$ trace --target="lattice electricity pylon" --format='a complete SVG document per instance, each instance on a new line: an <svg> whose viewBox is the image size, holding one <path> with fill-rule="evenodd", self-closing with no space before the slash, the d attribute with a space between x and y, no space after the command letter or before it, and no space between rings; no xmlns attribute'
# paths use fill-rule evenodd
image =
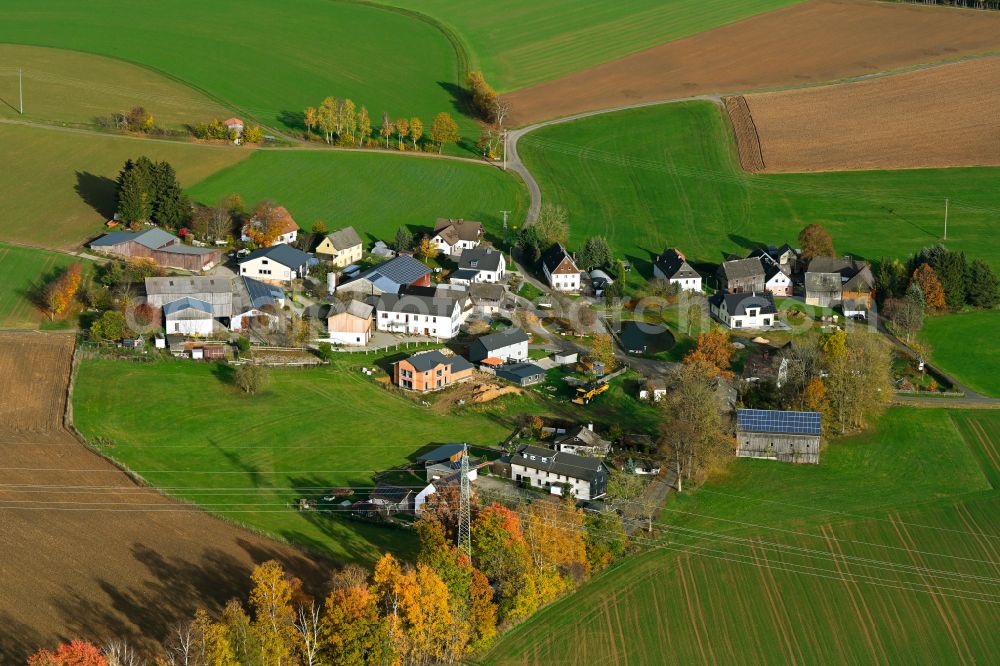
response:
<svg viewBox="0 0 1000 666"><path fill-rule="evenodd" d="M464 443L462 452L460 478L460 503L458 521L458 530L457 547L460 552L465 552L471 563L471 490L469 476L469 469L468 446Z"/></svg>

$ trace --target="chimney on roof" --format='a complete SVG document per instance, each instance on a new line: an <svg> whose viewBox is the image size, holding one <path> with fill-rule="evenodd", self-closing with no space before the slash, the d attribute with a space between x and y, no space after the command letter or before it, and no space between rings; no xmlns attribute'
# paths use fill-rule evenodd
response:
<svg viewBox="0 0 1000 666"><path fill-rule="evenodd" d="M594 429L593 424L592 422L587 424L587 428L588 430L593 431Z"/></svg>

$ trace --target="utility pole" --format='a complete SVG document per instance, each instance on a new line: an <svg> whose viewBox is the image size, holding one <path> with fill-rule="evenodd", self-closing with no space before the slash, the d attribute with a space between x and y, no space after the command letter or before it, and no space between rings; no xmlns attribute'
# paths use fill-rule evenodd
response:
<svg viewBox="0 0 1000 666"><path fill-rule="evenodd" d="M503 170L506 171L507 169L507 146L508 130L504 128L503 133Z"/></svg>
<svg viewBox="0 0 1000 666"><path fill-rule="evenodd" d="M949 200L947 197L945 200L944 229L944 233L943 240L947 241L947 228L948 220L949 204Z"/></svg>
<svg viewBox="0 0 1000 666"><path fill-rule="evenodd" d="M503 217L503 227L504 243L508 245L508 251L510 248L510 243L508 231L508 216L510 211L506 210L502 210L501 213Z"/></svg>
<svg viewBox="0 0 1000 666"><path fill-rule="evenodd" d="M23 116L23 83L22 70L20 67L18 71L19 73L19 114Z"/></svg>
<svg viewBox="0 0 1000 666"><path fill-rule="evenodd" d="M469 478L469 468L468 447L467 443L463 445L460 476L460 503L458 521L458 530L457 547L460 552L465 552L471 563L471 490Z"/></svg>

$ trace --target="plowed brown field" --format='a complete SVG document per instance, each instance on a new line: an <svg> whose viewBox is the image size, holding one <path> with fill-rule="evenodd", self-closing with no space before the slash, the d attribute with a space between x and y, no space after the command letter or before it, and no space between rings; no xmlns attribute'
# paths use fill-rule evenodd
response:
<svg viewBox="0 0 1000 666"><path fill-rule="evenodd" d="M62 426L74 340L66 335L0 333L0 664L18 664L35 648L77 636L101 640L124 636L146 647L163 638L173 623L192 614L197 606L218 607L230 598L247 594L249 573L256 562L275 558L306 579L319 580L321 568L293 548L261 538L134 484L112 465L83 446ZM150 397L150 409L158 408Z"/></svg>
<svg viewBox="0 0 1000 666"><path fill-rule="evenodd" d="M526 124L587 111L697 95L741 92L830 81L918 64L955 59L961 56L1000 50L1000 12L955 9L946 7L870 2L863 0L811 0L651 49L510 94L513 124Z"/></svg>
<svg viewBox="0 0 1000 666"><path fill-rule="evenodd" d="M991 57L847 84L745 96L756 129L765 172L783 172L1000 165L1000 124L995 120L1000 101L1000 57ZM744 139L754 137L736 132L742 153L753 150Z"/></svg>

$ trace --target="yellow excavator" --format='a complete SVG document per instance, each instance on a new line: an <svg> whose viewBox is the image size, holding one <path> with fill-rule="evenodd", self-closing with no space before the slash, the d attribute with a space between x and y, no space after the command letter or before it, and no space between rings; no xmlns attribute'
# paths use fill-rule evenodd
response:
<svg viewBox="0 0 1000 666"><path fill-rule="evenodd" d="M580 405L587 405L595 397L608 390L609 386L608 382L604 379L599 379L584 386L576 388L576 396L571 402Z"/></svg>

